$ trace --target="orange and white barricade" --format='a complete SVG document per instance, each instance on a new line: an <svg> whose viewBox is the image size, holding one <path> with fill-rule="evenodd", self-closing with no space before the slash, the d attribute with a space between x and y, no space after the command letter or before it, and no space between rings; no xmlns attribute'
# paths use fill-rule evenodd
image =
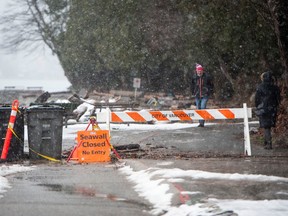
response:
<svg viewBox="0 0 288 216"><path fill-rule="evenodd" d="M109 129L110 129L110 123L137 123L141 122L143 123L155 121L155 122L180 121L208 120L225 119L244 119L244 143L245 147L244 150L246 155L251 156L251 149L249 129L248 118L252 118L252 109L247 107L246 103L244 103L242 108L233 108L213 109L191 110L179 110L157 111L145 110L137 111L111 112L109 108L102 112L97 113L97 122L106 122Z"/></svg>

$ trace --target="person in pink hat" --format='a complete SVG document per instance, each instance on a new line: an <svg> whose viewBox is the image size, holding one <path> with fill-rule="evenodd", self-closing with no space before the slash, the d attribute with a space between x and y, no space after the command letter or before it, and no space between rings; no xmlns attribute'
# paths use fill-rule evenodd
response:
<svg viewBox="0 0 288 216"><path fill-rule="evenodd" d="M206 109L206 106L209 98L213 90L213 83L211 78L208 73L204 72L204 68L200 64L196 64L196 74L194 74L192 81L192 93L195 97L195 101L197 109ZM199 124L198 127L204 127L205 120L199 120Z"/></svg>

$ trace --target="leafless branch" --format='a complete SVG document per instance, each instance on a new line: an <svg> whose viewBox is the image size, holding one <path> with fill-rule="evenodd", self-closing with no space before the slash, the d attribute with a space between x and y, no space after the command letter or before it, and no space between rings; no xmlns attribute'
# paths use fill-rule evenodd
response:
<svg viewBox="0 0 288 216"><path fill-rule="evenodd" d="M60 45L56 37L65 32L65 25L66 27L68 8L62 14L62 11L55 12L50 10L46 1L40 0L16 0L13 6L7 13L1 17L0 22L1 31L4 36L4 41L0 46L7 51L25 50L29 52L34 51L36 46L43 45L43 41L47 45L52 52L58 55L60 53L59 49ZM67 6L70 0L66 0ZM31 51L31 46L33 48Z"/></svg>

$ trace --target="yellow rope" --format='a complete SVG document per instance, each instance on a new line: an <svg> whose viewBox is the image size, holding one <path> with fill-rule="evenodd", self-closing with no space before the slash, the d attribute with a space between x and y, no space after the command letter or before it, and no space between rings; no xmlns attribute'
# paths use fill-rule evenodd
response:
<svg viewBox="0 0 288 216"><path fill-rule="evenodd" d="M51 161L57 162L61 162L61 160L58 160L54 158L47 156L44 155L37 152L30 148L29 148L31 151L40 156Z"/></svg>
<svg viewBox="0 0 288 216"><path fill-rule="evenodd" d="M16 138L22 142L23 142L18 136L15 132L13 128L12 128L9 124L8 129L10 129L13 134L14 134Z"/></svg>

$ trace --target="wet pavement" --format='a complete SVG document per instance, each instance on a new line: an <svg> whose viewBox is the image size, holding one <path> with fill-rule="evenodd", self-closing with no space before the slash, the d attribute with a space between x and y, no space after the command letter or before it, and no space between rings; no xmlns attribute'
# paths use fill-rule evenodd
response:
<svg viewBox="0 0 288 216"><path fill-rule="evenodd" d="M132 189L133 185L126 180L124 176L119 174L114 165L104 163L79 165L80 164L65 164L46 163L42 164L37 164L34 170L27 172L14 174L7 177L12 188L8 190L0 200L1 215L25 215L29 216L44 215L113 215L149 215L146 210L149 210L149 204L138 197L137 193Z"/></svg>
<svg viewBox="0 0 288 216"><path fill-rule="evenodd" d="M88 164L66 163L63 159L62 163L24 161L23 164L36 167L33 171L15 174L7 176L11 187L0 200L1 214L8 216L17 215L103 215L150 215L149 211L153 208L152 204L135 192L133 183L129 182L124 175L119 172L118 165L113 163L98 163ZM288 150L279 148L271 150L264 150L262 146L252 143L252 156L247 158L244 154L243 125L239 124L229 124L209 125L204 128L196 128L176 129L172 131L119 131L115 127L111 133L112 137L111 143L115 146L127 144L137 144L141 145L141 151L121 153L124 162L135 171L146 170L152 167L162 169L198 170L216 173L233 173L288 177ZM210 198L225 199L246 199L253 200L288 199L288 182L234 181L215 179L192 179L188 177L183 177L184 181L176 183L167 181L173 194L173 205L178 206L185 203L190 205ZM68 149L74 146L74 140L65 139L63 143L63 148ZM195 192L183 196L183 191ZM230 215L235 215L232 210Z"/></svg>

